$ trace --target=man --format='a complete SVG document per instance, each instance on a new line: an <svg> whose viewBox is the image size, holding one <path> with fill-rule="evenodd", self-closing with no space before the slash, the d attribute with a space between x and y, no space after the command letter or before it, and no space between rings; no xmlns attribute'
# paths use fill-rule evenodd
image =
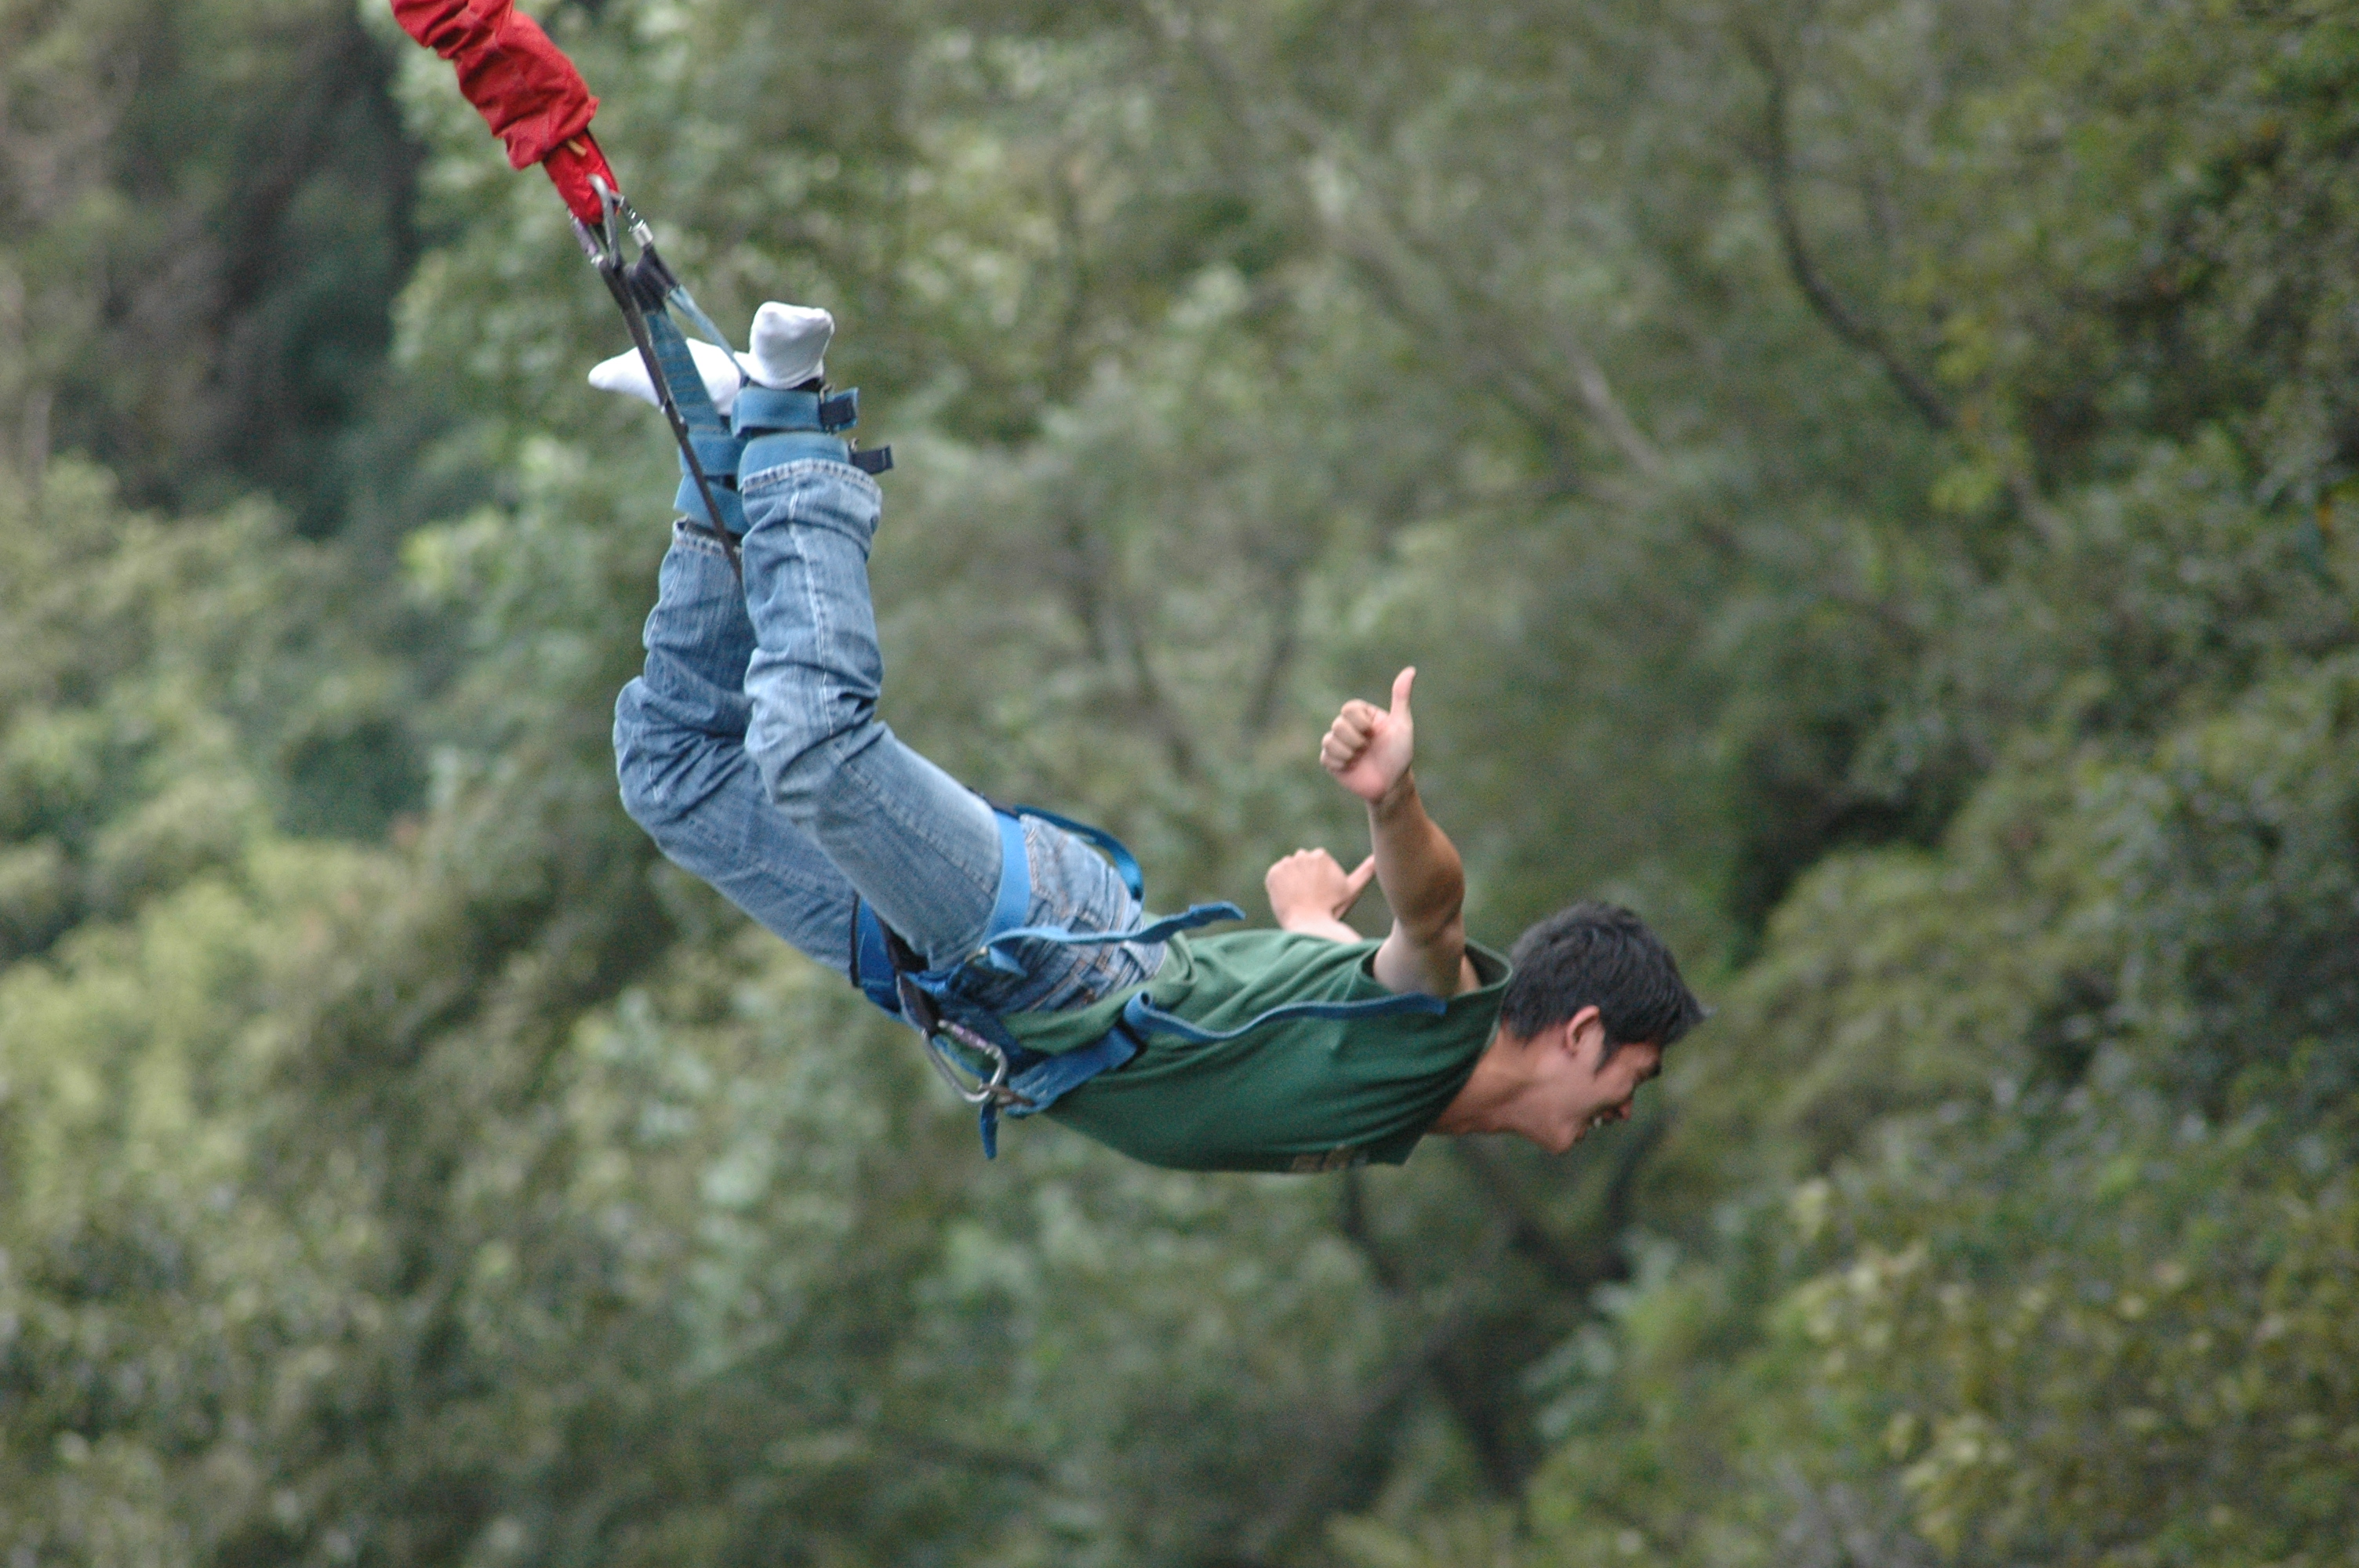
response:
<svg viewBox="0 0 2359 1568"><path fill-rule="evenodd" d="M757 315L749 356L699 355L710 394L726 408L742 367L754 386L810 397L747 392L737 409L734 499L715 519L688 486L644 637L647 662L618 700L614 744L624 803L666 854L818 963L849 974L862 900L963 1006L983 1011L1024 1049L1060 1060L1120 1034L1125 1058L1041 1107L1045 1114L1137 1159L1181 1169L1308 1171L1404 1161L1422 1135L1511 1132L1560 1153L1600 1123L1626 1117L1635 1090L1702 1012L1665 946L1627 910L1579 903L1527 932L1508 959L1465 938L1458 852L1423 809L1413 776L1412 670L1400 672L1386 708L1347 702L1320 743L1322 766L1366 806L1374 853L1349 874L1324 850L1299 850L1276 862L1266 879L1278 930L1076 944L1021 932L1138 934L1145 916L1114 868L1076 836L1036 816L1022 817L1019 871L1029 871L1029 906L1007 922L1000 903L1006 826L989 804L897 740L875 714L883 674L865 571L881 496L844 440L813 415L832 323L826 312L771 303ZM1365 943L1341 918L1373 877L1396 914L1389 935ZM636 359L623 356L592 371L593 384L654 398ZM970 962L1013 925L1005 964Z"/></svg>

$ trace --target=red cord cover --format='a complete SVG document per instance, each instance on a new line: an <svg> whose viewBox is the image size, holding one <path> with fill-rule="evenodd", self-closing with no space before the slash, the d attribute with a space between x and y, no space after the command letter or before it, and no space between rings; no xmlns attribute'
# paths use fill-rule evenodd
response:
<svg viewBox="0 0 2359 1568"><path fill-rule="evenodd" d="M395 17L408 36L454 63L462 92L506 145L511 166L520 169L540 162L574 215L595 223L603 215L591 177L602 176L612 189L620 187L588 130L598 103L571 61L530 16L516 12L513 0L391 0Z"/></svg>

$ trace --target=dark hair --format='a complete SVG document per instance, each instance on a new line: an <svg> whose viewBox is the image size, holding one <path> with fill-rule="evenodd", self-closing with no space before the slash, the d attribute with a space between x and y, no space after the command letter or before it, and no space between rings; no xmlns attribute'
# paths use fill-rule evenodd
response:
<svg viewBox="0 0 2359 1568"><path fill-rule="evenodd" d="M1510 954L1514 970L1504 995L1499 1021L1513 1035L1526 1040L1594 1004L1601 1011L1609 1052L1619 1045L1645 1042L1667 1048L1709 1014L1680 978L1673 954L1634 912L1609 903L1582 901L1542 920L1520 935Z"/></svg>

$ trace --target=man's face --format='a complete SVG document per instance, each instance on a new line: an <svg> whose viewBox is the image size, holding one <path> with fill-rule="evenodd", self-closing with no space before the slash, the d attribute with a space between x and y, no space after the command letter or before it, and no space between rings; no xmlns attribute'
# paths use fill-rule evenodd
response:
<svg viewBox="0 0 2359 1568"><path fill-rule="evenodd" d="M1661 1051L1654 1043L1625 1044L1606 1055L1606 1032L1594 1009L1584 1009L1566 1024L1548 1060L1547 1136L1538 1140L1555 1152L1563 1152L1598 1126L1628 1119L1637 1087L1659 1073Z"/></svg>

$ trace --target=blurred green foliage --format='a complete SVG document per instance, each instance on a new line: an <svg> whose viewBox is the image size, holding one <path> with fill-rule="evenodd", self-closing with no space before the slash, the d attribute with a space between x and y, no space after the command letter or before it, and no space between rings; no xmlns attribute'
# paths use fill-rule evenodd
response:
<svg viewBox="0 0 2359 1568"><path fill-rule="evenodd" d="M672 259L724 323L771 296L827 303L842 323L832 367L900 453L875 568L896 727L981 786L1103 819L1143 850L1160 904L1240 892L1276 851L1360 831L1309 756L1333 702L1418 661L1426 791L1467 852L1475 932L1493 940L1580 892L1623 897L1671 934L1720 1015L1671 1054L1659 1102L1563 1162L1479 1144L1432 1147L1407 1170L1314 1180L1172 1176L1031 1126L990 1166L896 1028L655 857L615 804L606 728L651 592L672 458L651 418L581 384L619 337L542 181L513 174L449 81L372 4L0 0L0 1563L1115 1565L1422 1568L1553 1564L2324 1564L2358 1563L2359 942L2359 24L2325 0L1815 0L899 5L838 11L638 0L536 6L605 99L600 133Z"/></svg>

